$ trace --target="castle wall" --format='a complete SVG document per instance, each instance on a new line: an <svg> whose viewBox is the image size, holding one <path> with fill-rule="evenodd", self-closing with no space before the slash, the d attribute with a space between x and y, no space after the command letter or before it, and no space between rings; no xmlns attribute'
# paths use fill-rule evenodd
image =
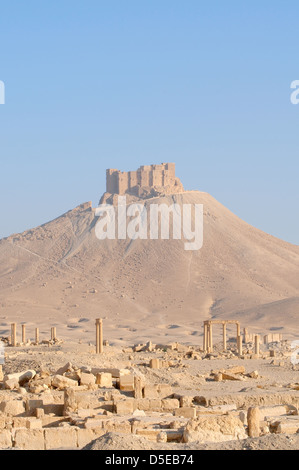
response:
<svg viewBox="0 0 299 470"><path fill-rule="evenodd" d="M113 194L118 194L123 195L129 190L137 186L141 187L168 186L175 186L175 163L164 163L159 165L141 166L137 171L123 172L113 169L108 169L106 173L106 192Z"/></svg>

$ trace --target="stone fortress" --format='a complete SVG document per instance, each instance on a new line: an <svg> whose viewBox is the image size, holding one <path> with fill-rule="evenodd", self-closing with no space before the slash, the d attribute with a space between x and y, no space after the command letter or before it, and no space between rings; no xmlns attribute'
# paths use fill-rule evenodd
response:
<svg viewBox="0 0 299 470"><path fill-rule="evenodd" d="M106 173L106 192L100 202L114 202L114 195L129 195L144 199L157 196L181 192L185 191L180 179L175 176L175 163L163 163L161 164L155 164L146 166L142 166L136 171L122 172L116 169L108 169Z"/></svg>

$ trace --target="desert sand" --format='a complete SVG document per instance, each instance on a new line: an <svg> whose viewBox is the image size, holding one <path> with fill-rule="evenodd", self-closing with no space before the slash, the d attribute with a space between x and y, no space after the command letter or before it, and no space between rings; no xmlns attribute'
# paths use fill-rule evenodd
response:
<svg viewBox="0 0 299 470"><path fill-rule="evenodd" d="M184 240L98 240L95 235L95 212L90 203L84 204L50 222L21 234L13 235L0 241L0 334L5 335L9 333L11 322L26 322L28 330L39 327L43 337L48 338L50 328L56 325L59 337L87 342L94 339L94 319L104 317L106 338L114 345L123 346L138 342L176 341L195 345L201 343L203 321L209 319L238 319L243 327L247 327L254 333L280 332L290 339L299 335L297 318L299 306L299 247L289 244L252 227L237 217L208 194L196 191L187 191L180 194L146 200L146 204L157 203L204 204L204 244L201 250L188 252L183 249Z"/></svg>
<svg viewBox="0 0 299 470"><path fill-rule="evenodd" d="M142 201L147 207L153 203L204 204L204 243L201 251L184 251L184 240L99 240L95 234L96 216L91 203L85 203L43 226L0 240L0 337L5 343L5 362L0 377L0 447L19 449L154 449L223 449L298 448L299 378L298 366L291 361L292 349L291 341L299 336L297 317L299 305L299 248L255 229L237 217L208 194L196 191L185 191L177 194L148 198ZM203 351L203 322L207 320L236 320L253 335L281 334L284 341L260 345L260 355L256 353L254 344L244 340L242 353L237 350L235 324L227 327L228 350L222 352L222 325L213 328L214 350ZM103 318L105 352L96 355L94 321ZM11 347L11 323L17 323L17 345ZM26 324L26 340L22 343L21 324ZM58 337L51 342L50 331L55 326ZM39 328L40 342L34 342L35 328Z"/></svg>

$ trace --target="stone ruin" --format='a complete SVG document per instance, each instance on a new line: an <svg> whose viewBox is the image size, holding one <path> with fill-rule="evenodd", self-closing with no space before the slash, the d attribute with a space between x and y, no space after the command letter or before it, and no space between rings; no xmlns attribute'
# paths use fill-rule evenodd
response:
<svg viewBox="0 0 299 470"><path fill-rule="evenodd" d="M269 434L294 434L299 432L299 383L288 384L284 390L267 391L260 388L258 393L252 393L252 388L260 386L259 372L250 370L246 362L215 369L212 364L201 377L201 383L225 382L247 382L250 387L241 393L224 392L214 394L198 389L189 392L174 389L175 384L163 383L155 373L162 369L176 373L189 368L188 361L209 361L213 359L237 359L242 353L244 359L257 359L260 355L270 366L273 357L289 357L289 348L275 352L270 342L260 351L260 337L254 334L254 344L245 344L240 352L241 336L239 322L231 320L215 321L209 320L204 322L204 342L202 348L173 343L169 344L139 344L122 351L131 362L101 366L65 364L54 369L42 367L36 370L9 371L10 366L0 367L0 448L13 448L27 450L47 450L64 448L81 449L110 432L145 438L149 441L166 444L181 443L188 444L245 440L249 437L257 437ZM96 348L93 354L99 354L107 360L102 319L96 319ZM223 349L216 354L212 331L212 325L220 325L223 329ZM226 337L228 324L236 326L236 346L229 345ZM13 348L20 346L17 340L17 325L13 323L10 344ZM57 341L56 328L51 328L51 339L49 346ZM22 343L26 343L26 327L22 324ZM244 329L244 340L252 337ZM39 329L34 332L39 336Z"/></svg>
<svg viewBox="0 0 299 470"><path fill-rule="evenodd" d="M113 202L113 195L128 195L143 199L164 195L176 193L185 191L179 178L175 176L175 163L163 163L161 164L155 164L147 166L142 166L136 171L122 172L116 169L108 169L106 173L106 192L99 203Z"/></svg>

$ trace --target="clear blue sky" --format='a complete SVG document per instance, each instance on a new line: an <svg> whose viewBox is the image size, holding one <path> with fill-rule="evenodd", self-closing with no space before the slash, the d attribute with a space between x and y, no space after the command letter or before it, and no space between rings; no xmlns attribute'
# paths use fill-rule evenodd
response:
<svg viewBox="0 0 299 470"><path fill-rule="evenodd" d="M173 161L186 188L207 191L243 219L267 232L299 245L298 188L299 161L298 157L299 107L290 103L290 83L299 78L298 54L299 38L299 0L225 0L204 1L198 0L52 0L12 0L0 2L0 79L6 84L6 105L0 105L0 144L1 174L0 197L1 214L0 237L39 225L88 200L96 205L105 188L105 170L109 167L129 170L145 164Z"/></svg>

